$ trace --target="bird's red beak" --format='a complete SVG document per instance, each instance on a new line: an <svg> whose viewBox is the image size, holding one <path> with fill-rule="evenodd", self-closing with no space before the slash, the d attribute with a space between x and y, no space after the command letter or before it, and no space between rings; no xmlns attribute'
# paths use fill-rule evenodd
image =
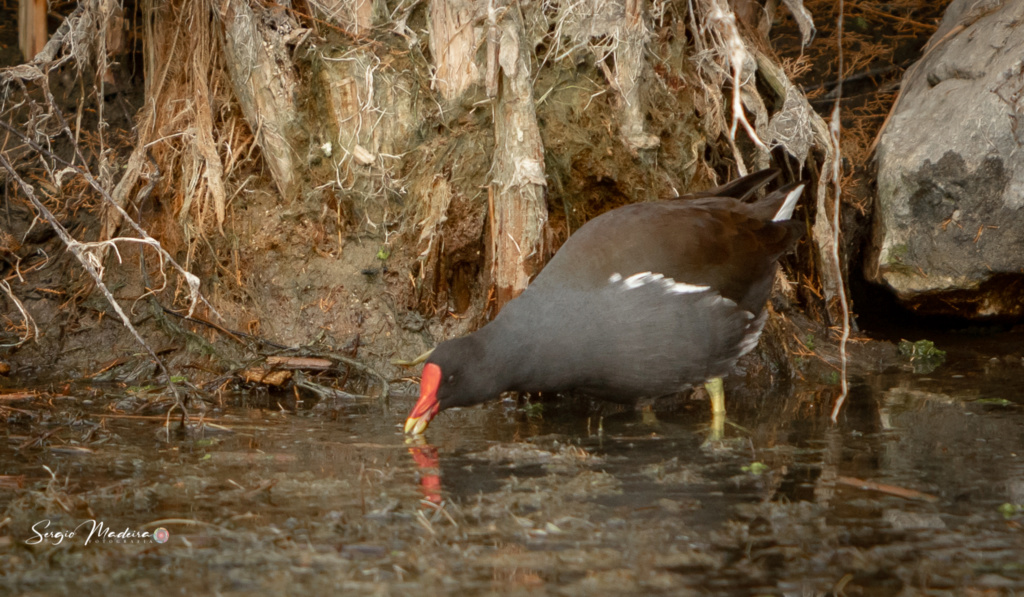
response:
<svg viewBox="0 0 1024 597"><path fill-rule="evenodd" d="M421 435L440 410L437 394L441 379L441 370L439 366L433 363L428 363L424 368L421 376L420 397L407 419L404 429L406 434Z"/></svg>

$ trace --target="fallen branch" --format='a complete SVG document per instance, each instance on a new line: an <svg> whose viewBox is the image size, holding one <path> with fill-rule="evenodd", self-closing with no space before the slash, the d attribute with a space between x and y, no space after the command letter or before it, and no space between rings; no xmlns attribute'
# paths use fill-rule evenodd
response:
<svg viewBox="0 0 1024 597"><path fill-rule="evenodd" d="M366 400L370 396L347 393L343 391L316 383L303 376L296 381L295 386L310 392L318 396L322 399L351 400L351 401L362 400Z"/></svg>
<svg viewBox="0 0 1024 597"><path fill-rule="evenodd" d="M11 402L28 400L39 397L41 394L34 392L16 392L12 393L0 394L0 401L5 402Z"/></svg>
<svg viewBox="0 0 1024 597"><path fill-rule="evenodd" d="M912 499L921 500L929 502L936 502L940 499L936 496L915 490L893 485L886 484L850 477L840 476L836 478L836 483L853 487L864 490L868 490L875 491L907 499Z"/></svg>
<svg viewBox="0 0 1024 597"><path fill-rule="evenodd" d="M355 359L331 353L321 353L306 355L324 358L341 363L345 364L379 380L382 386L382 393L381 398L385 398L390 395L390 386L386 377L370 366Z"/></svg>

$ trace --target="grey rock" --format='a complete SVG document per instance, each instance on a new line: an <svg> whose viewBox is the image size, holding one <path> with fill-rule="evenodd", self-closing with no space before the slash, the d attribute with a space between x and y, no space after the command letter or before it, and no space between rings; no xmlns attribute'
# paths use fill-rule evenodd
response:
<svg viewBox="0 0 1024 597"><path fill-rule="evenodd" d="M989 0L955 0L950 6L938 31L929 43L922 60L905 74L901 96L878 144L878 193L871 247L866 256L865 273L869 279L890 286L900 298L922 311L953 312L969 316L1024 316L1024 156L1024 28L1017 25L1024 20L1024 3Z"/></svg>

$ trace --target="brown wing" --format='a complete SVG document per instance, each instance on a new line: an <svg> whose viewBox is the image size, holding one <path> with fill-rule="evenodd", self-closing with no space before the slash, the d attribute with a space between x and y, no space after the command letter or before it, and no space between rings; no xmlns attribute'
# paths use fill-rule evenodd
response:
<svg viewBox="0 0 1024 597"><path fill-rule="evenodd" d="M589 222L570 238L532 284L541 288L559 286L578 289L603 287L614 273L624 277L643 272L658 273L682 283L709 286L752 312L758 312L767 298L776 261L780 255L791 249L801 235L801 223L763 221L763 214L769 211L763 204L765 200L750 205L726 198L706 198L630 205L609 212Z"/></svg>

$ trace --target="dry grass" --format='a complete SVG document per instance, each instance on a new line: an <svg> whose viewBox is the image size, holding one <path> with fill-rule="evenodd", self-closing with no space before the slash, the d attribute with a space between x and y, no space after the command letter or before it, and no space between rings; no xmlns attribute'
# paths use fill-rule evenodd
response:
<svg viewBox="0 0 1024 597"><path fill-rule="evenodd" d="M843 77L849 82L873 81L873 88L852 90L848 84L844 93L842 150L844 156L857 166L865 165L870 161L873 141L896 97L893 89L904 71L910 64L906 57L916 55L907 49L921 46L935 29L947 2L930 2L926 0L898 0L891 2L872 0L848 0L845 4L845 29L843 37L844 67ZM838 4L829 0L808 0L804 3L814 15L819 31L817 41L798 54L786 55L781 59L792 79L799 82L807 89L807 97L823 105L831 100L834 85L839 76L836 70L836 24ZM782 33L790 37L796 35L784 27ZM856 205L862 212L866 206ZM897 55L904 61L898 62Z"/></svg>

